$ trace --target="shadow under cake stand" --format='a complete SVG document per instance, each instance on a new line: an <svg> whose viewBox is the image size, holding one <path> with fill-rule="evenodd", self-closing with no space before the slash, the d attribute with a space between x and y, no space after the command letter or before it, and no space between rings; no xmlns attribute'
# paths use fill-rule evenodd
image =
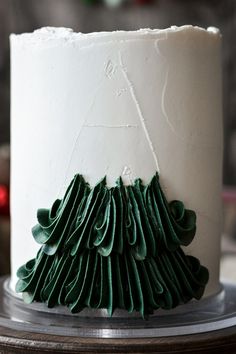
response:
<svg viewBox="0 0 236 354"><path fill-rule="evenodd" d="M195 301L168 311L158 310L146 320L142 319L139 314L128 315L124 310L116 310L112 318L107 316L106 310L84 310L78 314L72 315L67 308L61 307L49 309L43 304L37 302L26 306L21 298L14 295L9 286L9 278L0 277L0 353L191 353L236 353L236 284L222 284L220 292L216 295L204 299L199 302Z"/></svg>

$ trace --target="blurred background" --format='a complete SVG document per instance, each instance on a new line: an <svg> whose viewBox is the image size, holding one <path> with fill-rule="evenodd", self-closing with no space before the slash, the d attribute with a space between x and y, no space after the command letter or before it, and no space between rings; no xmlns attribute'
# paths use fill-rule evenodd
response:
<svg viewBox="0 0 236 354"><path fill-rule="evenodd" d="M30 32L37 28L44 26L59 26L72 28L76 31L87 32L104 30L108 31L120 29L131 30L148 27L153 28L163 28L173 25L191 24L204 27L213 26L220 28L223 38L223 49L222 53L223 77L224 121L225 146L224 151L224 173L222 193L222 197L224 208L224 227L222 241L222 251L221 274L223 278L236 281L236 118L236 7L236 0L230 0L86 0L0 0L0 275L10 273L9 262L9 245L10 239L9 206L10 117L10 86L9 82L10 76L9 70L10 64L9 41L9 33L15 33Z"/></svg>

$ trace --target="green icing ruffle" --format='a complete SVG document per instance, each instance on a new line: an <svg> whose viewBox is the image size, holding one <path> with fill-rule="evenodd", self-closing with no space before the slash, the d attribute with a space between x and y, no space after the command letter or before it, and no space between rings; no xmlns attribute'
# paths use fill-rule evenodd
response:
<svg viewBox="0 0 236 354"><path fill-rule="evenodd" d="M185 209L184 204L178 200L168 203L160 186L157 173L145 187L138 178L133 185L124 186L120 177L115 187L108 188L104 179L91 189L81 175L76 175L70 184L62 200L56 200L50 210L40 208L37 215L39 223L32 230L35 240L42 245L36 257L20 268L17 273L19 278L16 288L16 292L23 292L23 297L26 302L43 301L50 307L60 304L68 306L73 313L78 312L85 308L106 308L111 316L115 308L125 309L130 312L139 311L143 317L159 308L170 309L193 298L199 299L202 295L208 279L208 272L195 257L186 256L180 247L190 244L196 232L196 216L193 211Z"/></svg>

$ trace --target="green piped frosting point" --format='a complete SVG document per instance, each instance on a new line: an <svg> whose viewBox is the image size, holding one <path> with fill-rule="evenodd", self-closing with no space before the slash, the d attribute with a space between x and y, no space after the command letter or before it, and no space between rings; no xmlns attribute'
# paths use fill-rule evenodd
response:
<svg viewBox="0 0 236 354"><path fill-rule="evenodd" d="M22 292L24 301L28 303L35 301L45 302L48 307L67 305L73 314L87 307L95 309L105 308L111 317L116 308L125 309L129 312L138 311L145 318L159 308L170 309L187 302L193 298L200 299L203 294L209 276L206 268L193 256L186 256L181 248L190 244L196 234L196 215L194 211L186 209L181 201L175 200L168 203L159 183L159 176L157 172L145 187L140 179L135 180L134 185L124 186L122 178L118 178L114 187L107 188L105 177L92 189L78 173L71 182L62 200L56 200L50 209L39 209L37 214L38 224L31 229L35 241L42 245L35 259L31 260L18 269L17 275L19 279L16 285L16 292Z"/></svg>

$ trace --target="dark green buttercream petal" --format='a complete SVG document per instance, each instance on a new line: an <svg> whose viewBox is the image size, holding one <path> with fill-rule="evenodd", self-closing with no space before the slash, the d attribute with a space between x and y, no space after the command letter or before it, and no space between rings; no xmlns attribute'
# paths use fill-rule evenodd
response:
<svg viewBox="0 0 236 354"><path fill-rule="evenodd" d="M134 188L128 185L127 190L128 196L132 207L130 211L132 214L132 219L136 226L135 226L134 230L136 230L136 234L135 241L136 239L135 246L133 249L133 252L136 258L140 260L145 259L147 255L147 248L146 241L143 228L140 211L134 193Z"/></svg>

